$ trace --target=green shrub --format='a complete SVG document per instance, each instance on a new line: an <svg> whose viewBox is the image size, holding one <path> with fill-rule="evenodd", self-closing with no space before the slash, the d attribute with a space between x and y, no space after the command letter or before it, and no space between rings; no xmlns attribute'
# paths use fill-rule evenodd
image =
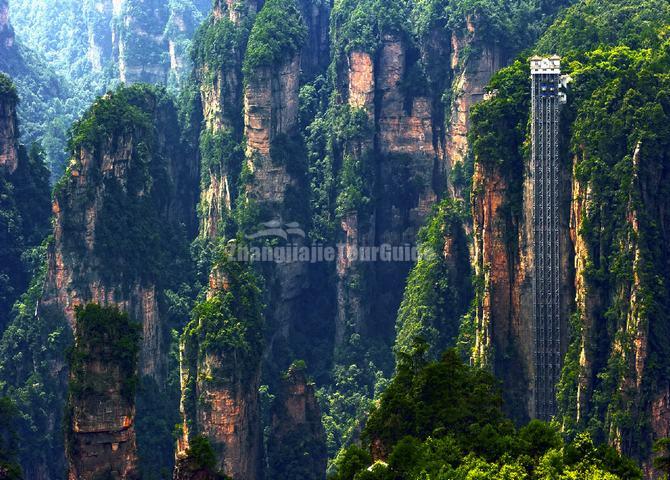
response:
<svg viewBox="0 0 670 480"><path fill-rule="evenodd" d="M307 30L295 0L268 0L256 17L254 24L250 34L245 57L243 70L248 79L252 76L254 71L260 67L277 67L286 61L292 59L301 49L306 39Z"/></svg>

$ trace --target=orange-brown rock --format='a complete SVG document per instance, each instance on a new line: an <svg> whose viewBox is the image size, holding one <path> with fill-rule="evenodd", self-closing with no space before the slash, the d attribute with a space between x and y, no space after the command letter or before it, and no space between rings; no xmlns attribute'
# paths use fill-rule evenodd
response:
<svg viewBox="0 0 670 480"><path fill-rule="evenodd" d="M43 293L37 309L38 322L47 322L63 316L73 330L77 329L75 307L93 302L103 306L117 306L141 325L142 336L138 370L140 376L164 390L167 371L167 350L171 326L164 294L170 283L169 277L176 279L181 276L175 271L185 265L187 234L183 226L195 224L195 186L197 170L193 166L196 157L187 154L179 139L176 111L169 101L159 100L160 93L144 87L133 87L132 94L121 90L97 101L122 117L123 102L115 103L114 95L131 98L146 120L128 124L122 130L106 129L94 112L100 103L85 116L100 129L95 137L78 145L67 173L54 196L54 235L47 254L47 269ZM107 409L95 412L85 398L83 407L89 417L82 417L78 422L85 426L80 440L85 443L88 434L104 436L105 425L114 430L117 421L119 435L128 434L123 418L133 418L128 409L117 407L111 420L106 420ZM165 264L158 256L167 243L160 245L165 240L175 248ZM95 399L101 405L114 401L114 391L108 395ZM124 455L135 451L134 441L128 440ZM54 378L62 374L64 366L53 365ZM173 443L169 436L161 440L168 444Z"/></svg>
<svg viewBox="0 0 670 480"><path fill-rule="evenodd" d="M282 379L280 389L273 407L271 429L268 444L269 478L281 478L287 480L324 480L326 475L327 455L325 431L321 421L321 412L316 399L315 385L307 380L303 366L295 363Z"/></svg>
<svg viewBox="0 0 670 480"><path fill-rule="evenodd" d="M300 74L300 55L296 56L278 67L261 67L249 78L245 93L245 132L247 139L247 157L251 158L256 152L265 157L269 155L271 143L277 136L291 132L296 128L298 116L298 98Z"/></svg>
<svg viewBox="0 0 670 480"><path fill-rule="evenodd" d="M262 466L262 438L258 389L260 385L260 358L255 365L242 366L235 363L232 357L209 354L205 355L199 360L193 358L198 355L199 345L187 340L181 343L181 374L182 396L181 410L184 420L184 434L178 443L177 458L186 458L191 439L196 433L205 436L211 444L216 457L216 468L236 480L261 478ZM218 378L221 371L231 372L229 378Z"/></svg>
<svg viewBox="0 0 670 480"><path fill-rule="evenodd" d="M5 94L0 93L0 171L5 174L11 174L15 172L18 165L19 149L18 138L19 134L17 126L16 98L13 93L9 92Z"/></svg>
<svg viewBox="0 0 670 480"><path fill-rule="evenodd" d="M532 164L525 164L522 179L513 179L497 166L476 161L473 185L473 223L475 272L482 282L476 305L476 338L474 355L477 362L492 367L495 373L503 382L503 391L510 414L520 423L535 416L534 389L534 289L534 226L533 221L534 185L532 175ZM560 212L562 231L561 239L562 285L561 297L563 346L567 349L568 339L568 319L573 307L572 267L573 249L570 233L567 201ZM570 198L570 174L563 172L562 198ZM513 184L521 182L522 198L513 198ZM510 210L510 202L521 201L521 209L516 213Z"/></svg>
<svg viewBox="0 0 670 480"><path fill-rule="evenodd" d="M100 216L104 212L103 197L107 182L116 182L122 189L126 188L130 169L136 168L139 143L146 132L137 131L132 134L106 139L99 150L80 149L71 170L67 185L56 198L54 202L55 221L54 226L54 242L49 252L46 284L42 307L56 306L63 312L73 328L75 306L93 302L103 305L117 305L139 320L143 326L143 344L141 366L141 373L160 379L165 375L164 343L167 332L162 318L165 314L158 306L157 279L126 278L121 285L110 279L100 268L98 241ZM193 215L193 206L181 205L182 199L170 199L164 214L165 221L179 221ZM183 158L172 157L173 165L164 165L166 173L174 175L175 183L184 180L176 177L181 168L178 164ZM71 248L78 243L82 248ZM137 192L140 196L150 192Z"/></svg>
<svg viewBox="0 0 670 480"><path fill-rule="evenodd" d="M484 99L486 92L486 87L494 73L504 66L504 52L497 46L484 44L479 38L478 29L473 19L468 18L465 30L452 32L451 39L451 68L455 75L453 89L453 94L446 147L446 152L451 169L464 163L469 152L468 135L470 128L470 111L473 106ZM456 197L460 197L462 192L457 191L452 187L452 192ZM481 52L473 51L475 45L481 48Z"/></svg>
<svg viewBox="0 0 670 480"><path fill-rule="evenodd" d="M175 476L189 466L189 450L195 437L204 437L212 448L215 461L214 470L237 480L263 478L263 443L259 392L263 344L262 331L263 314L258 291L248 284L250 278L239 274L246 267L224 264L213 267L210 289L207 294L208 310L203 314L199 314L186 328L180 344L181 413L183 433L178 441L176 456L177 460ZM242 337L234 341L227 338L215 340L230 323L243 326ZM216 314L216 309L220 309L223 319Z"/></svg>
<svg viewBox="0 0 670 480"><path fill-rule="evenodd" d="M112 385L109 390L92 395L88 394L83 398L71 401L70 432L68 436L67 452L69 467L68 480L94 480L106 474L116 479L139 479L136 438L134 425L135 411L134 404L121 395L119 371L107 362L98 361L87 366L90 370L109 379L116 379L116 385Z"/></svg>
<svg viewBox="0 0 670 480"><path fill-rule="evenodd" d="M138 461L135 428L135 385L139 343L139 330L129 317L115 308L102 308L98 305L90 304L77 310L77 327L74 344L69 358L70 378L66 420L66 452L69 480L95 480L101 478L111 478L119 480L139 480Z"/></svg>

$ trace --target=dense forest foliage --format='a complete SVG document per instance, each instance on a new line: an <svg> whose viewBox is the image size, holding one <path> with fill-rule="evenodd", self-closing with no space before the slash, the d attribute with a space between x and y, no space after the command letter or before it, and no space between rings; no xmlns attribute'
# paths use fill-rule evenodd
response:
<svg viewBox="0 0 670 480"><path fill-rule="evenodd" d="M38 248L49 232L50 203L49 188L49 173L44 164L45 154L35 143L30 149L20 144L18 148L17 168L12 172L4 171L0 172L0 322L4 330L8 324L10 313L15 301L26 291L31 278L39 268L40 256L44 252ZM0 73L0 101L4 112L13 112L18 102L16 90L10 79ZM7 119L12 122L16 122L16 118Z"/></svg>
<svg viewBox="0 0 670 480"><path fill-rule="evenodd" d="M665 147L667 115L665 76L668 49L665 27L670 20L667 2L593 2L585 1L565 10L536 46L538 53L556 52L563 55L563 69L571 78L568 103L562 118L567 126L564 132L563 167L567 172L574 167L574 180L589 189L586 208L577 219L590 258L583 275L590 291L608 300L591 311L578 310L572 321L572 341L566 359L558 394L561 407L560 419L564 430L571 438L586 430L596 442L613 442L613 431L623 432L625 450L642 459L652 451L649 420L631 403L630 393L618 383L633 369L628 360L631 351L619 351L612 345L626 337L632 312L621 294L633 279L639 292L639 314L649 329L650 339L666 334L668 301L666 264L668 255L658 246L661 233L655 211L666 189L652 180L665 176ZM519 225L522 205L522 172L528 157L527 131L530 94L527 88L528 68L522 60L496 74L489 87L496 97L474 108L471 134L474 154L478 162L503 173L510 186L509 203L505 205L505 215L510 225ZM596 329L602 333L591 352L597 364L597 377L587 404L579 397L578 389L585 375L582 348L586 316L596 318ZM650 382L641 386L641 398L648 398L657 379L665 376L667 371L667 348L651 339L649 371L643 377Z"/></svg>
<svg viewBox="0 0 670 480"><path fill-rule="evenodd" d="M120 12L113 12L111 2L60 0L53 2L35 2L20 0L13 0L9 2L10 19L17 36L17 47L0 57L0 70L10 75L17 86L21 99L19 113L23 129L23 141L27 146L39 141L46 154L46 160L55 183L65 170L68 131L73 122L77 120L98 95L119 84L119 40L127 43L123 55L139 57L141 61L151 65L162 65L165 70L169 70L168 40L173 41L176 52L187 61L185 65L165 78L165 82L177 89L189 69L189 53L192 33L209 12L211 2L204 0L173 0L156 3L165 10L160 16L148 15L144 22L156 30L151 33L165 40L158 47L141 43L145 33L138 33L141 25L129 24L122 19L145 11L144 2L123 1L124 9ZM154 58L145 57L151 51Z"/></svg>
<svg viewBox="0 0 670 480"><path fill-rule="evenodd" d="M337 473L332 480L402 480L406 479L443 480L586 479L592 480L641 479L642 475L633 462L622 458L610 447L596 446L588 435L580 435L572 443L565 443L556 427L535 421L517 430L501 411L502 399L495 380L489 372L463 364L455 350L447 351L439 362L429 362L423 356L426 352L420 350L412 357L407 357L400 363L395 376L371 413L363 433L364 447L352 446L342 452L336 460Z"/></svg>

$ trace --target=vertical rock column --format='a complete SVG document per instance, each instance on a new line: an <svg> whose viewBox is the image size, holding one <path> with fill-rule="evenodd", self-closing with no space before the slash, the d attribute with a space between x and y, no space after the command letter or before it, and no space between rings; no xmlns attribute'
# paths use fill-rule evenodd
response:
<svg viewBox="0 0 670 480"><path fill-rule="evenodd" d="M307 159L303 139L298 127L300 78L301 72L301 52L305 42L307 30L295 0L273 0L266 3L257 16L249 38L249 43L245 60L244 123L246 141L244 180L237 214L251 221L239 226L245 234L252 235L271 222L287 232L293 231L285 241L291 245L302 245L309 222L308 206ZM307 285L307 267L306 263L291 260L282 263L261 265L269 298L268 323L271 339L269 346L279 351L290 339L293 326L304 318L301 309L305 304L301 298ZM267 43L276 41L267 32L268 28L283 29L293 34L279 46ZM291 359L278 355L268 354L273 360L272 369L279 365L288 365ZM259 243L268 240L283 241L276 238L259 238ZM261 53L277 51L272 54Z"/></svg>
<svg viewBox="0 0 670 480"><path fill-rule="evenodd" d="M90 0L84 3L84 16L87 28L88 44L87 57L91 65L94 72L101 73L109 64L113 59L113 47L112 22L114 10L113 0Z"/></svg>
<svg viewBox="0 0 670 480"><path fill-rule="evenodd" d="M263 345L263 317L260 293L255 276L241 264L222 264L217 267L219 284L208 294L208 299L196 308L195 318L187 327L182 338L180 353L182 398L181 404L183 434L179 440L177 450L177 466L188 465L190 449L196 437L204 437L213 449L216 469L235 480L262 479L262 436L259 393L261 361Z"/></svg>
<svg viewBox="0 0 670 480"><path fill-rule="evenodd" d="M68 479L73 480L94 480L99 478L138 479L136 441L134 425L135 415L134 397L137 378L137 357L139 350L139 325L132 323L128 316L113 308L104 309L96 305L91 304L83 308L78 308L75 344L70 355L70 391L68 405L66 452L68 463Z"/></svg>
<svg viewBox="0 0 670 480"><path fill-rule="evenodd" d="M328 456L325 442L325 432L321 420L321 414L315 393L315 385L307 381L304 364L294 363L282 379L280 390L273 407L271 430L268 445L269 478L288 480L324 480Z"/></svg>
<svg viewBox="0 0 670 480"><path fill-rule="evenodd" d="M362 283L368 284L362 277L373 273L357 259L357 250L363 246L373 246L375 241L375 217L373 209L365 212L353 208L341 213L339 239L344 246L344 253L339 255L336 268L337 280L336 290L337 298L337 310L335 340L336 351L346 343L350 334L363 334L370 314L371 307L360 288ZM370 130L375 123L376 114L375 107L375 95L376 83L374 58L370 53L361 51L352 51L347 57L344 65L345 71L340 73L344 80L344 91L342 96L352 112L359 112L365 115L368 128L366 132L353 139L349 139L343 147L343 162L370 162L374 151L374 137Z"/></svg>
<svg viewBox="0 0 670 480"><path fill-rule="evenodd" d="M18 99L13 85L8 77L2 75L0 78L0 172L4 174L11 174L15 172L18 166L18 135L16 107ZM2 14L2 7L0 4L0 17Z"/></svg>
<svg viewBox="0 0 670 480"><path fill-rule="evenodd" d="M242 165L244 153L241 148L244 130L243 109L243 91L242 64L248 36L249 24L258 9L255 1L236 2L220 0L215 3L212 14L203 27L193 46L195 54L195 72L199 87L204 127L200 137L200 151L202 159L202 170L200 236L212 240L226 233L225 226L229 222L235 200L238 179Z"/></svg>
<svg viewBox="0 0 670 480"><path fill-rule="evenodd" d="M13 48L15 39L13 27L10 22L9 7L9 0L0 0L0 51L5 50L9 50Z"/></svg>
<svg viewBox="0 0 670 480"><path fill-rule="evenodd" d="M141 82L159 84L166 84L169 65L164 55L168 50L166 41L163 32L168 19L168 7L166 3L160 0L122 0L121 5L121 11L115 31L116 47L118 55L119 79L123 82L129 84Z"/></svg>
<svg viewBox="0 0 670 480"><path fill-rule="evenodd" d="M494 73L504 66L504 55L499 46L485 44L480 38L478 28L471 18L467 18L464 30L451 32L451 68L455 76L452 88L451 111L448 128L446 149L450 169L462 168L469 153L468 134L470 130L470 111L473 106L484 99L486 92L486 87ZM451 184L451 192L457 198L462 198L461 186Z"/></svg>
<svg viewBox="0 0 670 480"><path fill-rule="evenodd" d="M104 305L117 305L143 325L140 373L153 378L161 385L166 375L166 336L167 330L165 305L160 302L162 291L171 272L179 277L180 262L186 261L186 239L181 225L192 225L195 207L192 196L180 194L192 187L195 169L185 159L191 158L178 142L179 135L175 107L169 102L163 102L149 89L135 87L131 90L121 90L99 100L84 117L95 129L80 130L82 141L76 148L69 169L54 195L54 241L48 252L48 268L44 293L39 312L48 316L51 309L62 312L74 330L76 306L92 302ZM101 108L109 108L114 114L114 122L126 120L125 128L117 130L96 115ZM174 255L165 260L163 249L174 248Z"/></svg>

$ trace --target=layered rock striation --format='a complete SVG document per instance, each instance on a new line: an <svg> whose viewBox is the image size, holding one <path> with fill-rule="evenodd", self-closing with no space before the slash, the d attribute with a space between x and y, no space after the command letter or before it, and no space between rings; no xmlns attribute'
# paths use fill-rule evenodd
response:
<svg viewBox="0 0 670 480"><path fill-rule="evenodd" d="M315 395L315 385L307 380L304 365L295 362L282 379L281 386L273 407L271 429L268 441L268 454L269 474L272 478L324 480L328 456L326 446L325 432L321 420L321 412Z"/></svg>
<svg viewBox="0 0 670 480"><path fill-rule="evenodd" d="M180 346L181 384L182 389L181 410L183 419L181 436L177 448L177 467L183 470L188 463L189 453L196 438L202 436L212 446L215 469L235 479L247 479L262 478L263 472L262 434L259 390L263 344L263 310L257 276L243 265L234 263L217 264L217 278L221 281L208 293L208 299L196 308L194 318L184 332Z"/></svg>
<svg viewBox="0 0 670 480"><path fill-rule="evenodd" d="M68 461L68 478L72 480L91 480L103 477L119 479L139 479L135 427L135 405L134 398L137 381L137 364L139 349L139 325L132 323L127 315L114 308L105 309L93 304L77 308L77 327L74 346L70 354L70 390L67 408L67 418L66 453Z"/></svg>

